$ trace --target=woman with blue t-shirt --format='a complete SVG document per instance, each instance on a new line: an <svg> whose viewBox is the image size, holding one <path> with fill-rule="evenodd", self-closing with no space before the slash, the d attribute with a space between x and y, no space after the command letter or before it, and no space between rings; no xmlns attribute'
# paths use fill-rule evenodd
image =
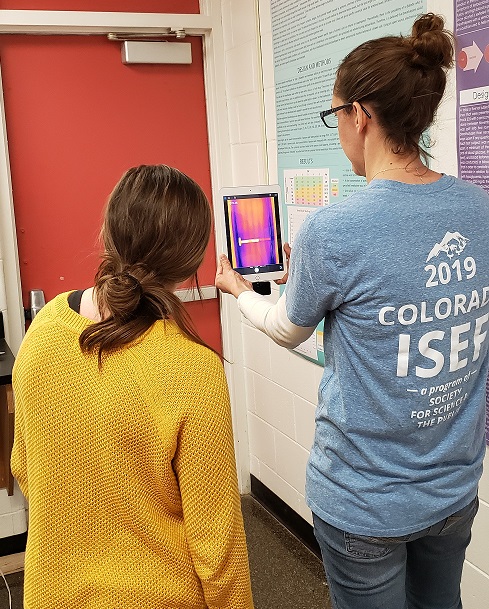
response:
<svg viewBox="0 0 489 609"><path fill-rule="evenodd" d="M291 349L307 339L324 318L325 368L319 390L315 439L307 469L306 492L335 608L341 609L459 609L462 566L478 504L477 491L484 455L485 384L488 366L489 290L489 197L481 188L427 168L420 143L433 118L445 89L446 71L453 63L453 42L440 17L428 13L416 20L410 37L387 37L366 42L351 52L338 68L330 110L320 113L326 128L338 127L340 143L356 174L367 177L366 188L309 216L294 244L286 290L275 306L268 303L222 256L215 285L238 298L239 309L257 327L281 345Z"/></svg>

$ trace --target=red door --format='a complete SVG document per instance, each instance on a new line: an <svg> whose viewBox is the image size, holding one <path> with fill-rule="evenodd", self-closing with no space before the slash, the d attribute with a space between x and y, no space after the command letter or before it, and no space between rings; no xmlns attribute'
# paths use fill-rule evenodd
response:
<svg viewBox="0 0 489 609"><path fill-rule="evenodd" d="M0 52L7 128L24 306L28 307L28 294L31 289L43 289L48 301L59 292L91 286L98 259L98 237L104 204L114 185L125 170L134 165L163 163L176 167L196 180L211 199L210 174L201 39L185 39L192 43L192 65L124 65L121 61L120 43L110 41L104 36L16 36L0 37ZM186 305L202 338L220 351L221 344L218 301L215 299ZM215 251L213 237L198 279L201 285L213 284L215 271Z"/></svg>

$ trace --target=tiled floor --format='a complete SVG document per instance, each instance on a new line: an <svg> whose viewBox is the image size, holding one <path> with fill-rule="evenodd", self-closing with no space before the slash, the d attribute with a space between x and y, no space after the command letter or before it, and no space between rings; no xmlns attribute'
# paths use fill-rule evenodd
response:
<svg viewBox="0 0 489 609"><path fill-rule="evenodd" d="M249 495L242 498L243 513L248 543L249 557L253 591L256 609L330 609L328 593L322 566L320 560L283 527L275 518ZM22 609L23 572L6 576L12 593L12 609ZM2 579L0 579L0 609L8 609L8 594Z"/></svg>

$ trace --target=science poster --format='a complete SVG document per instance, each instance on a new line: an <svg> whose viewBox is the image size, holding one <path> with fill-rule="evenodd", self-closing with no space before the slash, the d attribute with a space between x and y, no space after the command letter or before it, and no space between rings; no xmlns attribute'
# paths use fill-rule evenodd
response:
<svg viewBox="0 0 489 609"><path fill-rule="evenodd" d="M478 184L489 192L489 25L489 2L474 2L470 0L457 0L455 7L455 32L457 40L456 75L457 97L457 118L459 177Z"/></svg>
<svg viewBox="0 0 489 609"><path fill-rule="evenodd" d="M347 196L366 185L366 180L353 174L350 164L340 147L337 130L325 128L319 116L320 111L331 107L331 100L336 70L340 62L353 48L370 39L388 35L409 34L416 17L426 12L426 0L302 0L271 0L272 27L277 123L278 169L283 198L284 237L292 246L296 235L306 217L320 207ZM311 338L296 349L301 355L324 366L322 325Z"/></svg>
<svg viewBox="0 0 489 609"><path fill-rule="evenodd" d="M471 0L455 0L455 33L457 40L456 75L457 101L457 122L459 177L478 184L489 193L489 2L482 0L475 2ZM486 443L489 444L489 378L486 387Z"/></svg>

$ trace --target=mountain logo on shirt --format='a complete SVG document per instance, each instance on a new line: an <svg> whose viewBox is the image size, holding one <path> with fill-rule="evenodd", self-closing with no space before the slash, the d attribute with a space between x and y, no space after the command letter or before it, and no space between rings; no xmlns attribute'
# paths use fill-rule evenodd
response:
<svg viewBox="0 0 489 609"><path fill-rule="evenodd" d="M430 252L425 262L427 262L434 257L437 257L443 251L449 259L453 258L453 256L461 254L469 240L458 232L451 232L447 231L441 242L436 244L435 245Z"/></svg>

